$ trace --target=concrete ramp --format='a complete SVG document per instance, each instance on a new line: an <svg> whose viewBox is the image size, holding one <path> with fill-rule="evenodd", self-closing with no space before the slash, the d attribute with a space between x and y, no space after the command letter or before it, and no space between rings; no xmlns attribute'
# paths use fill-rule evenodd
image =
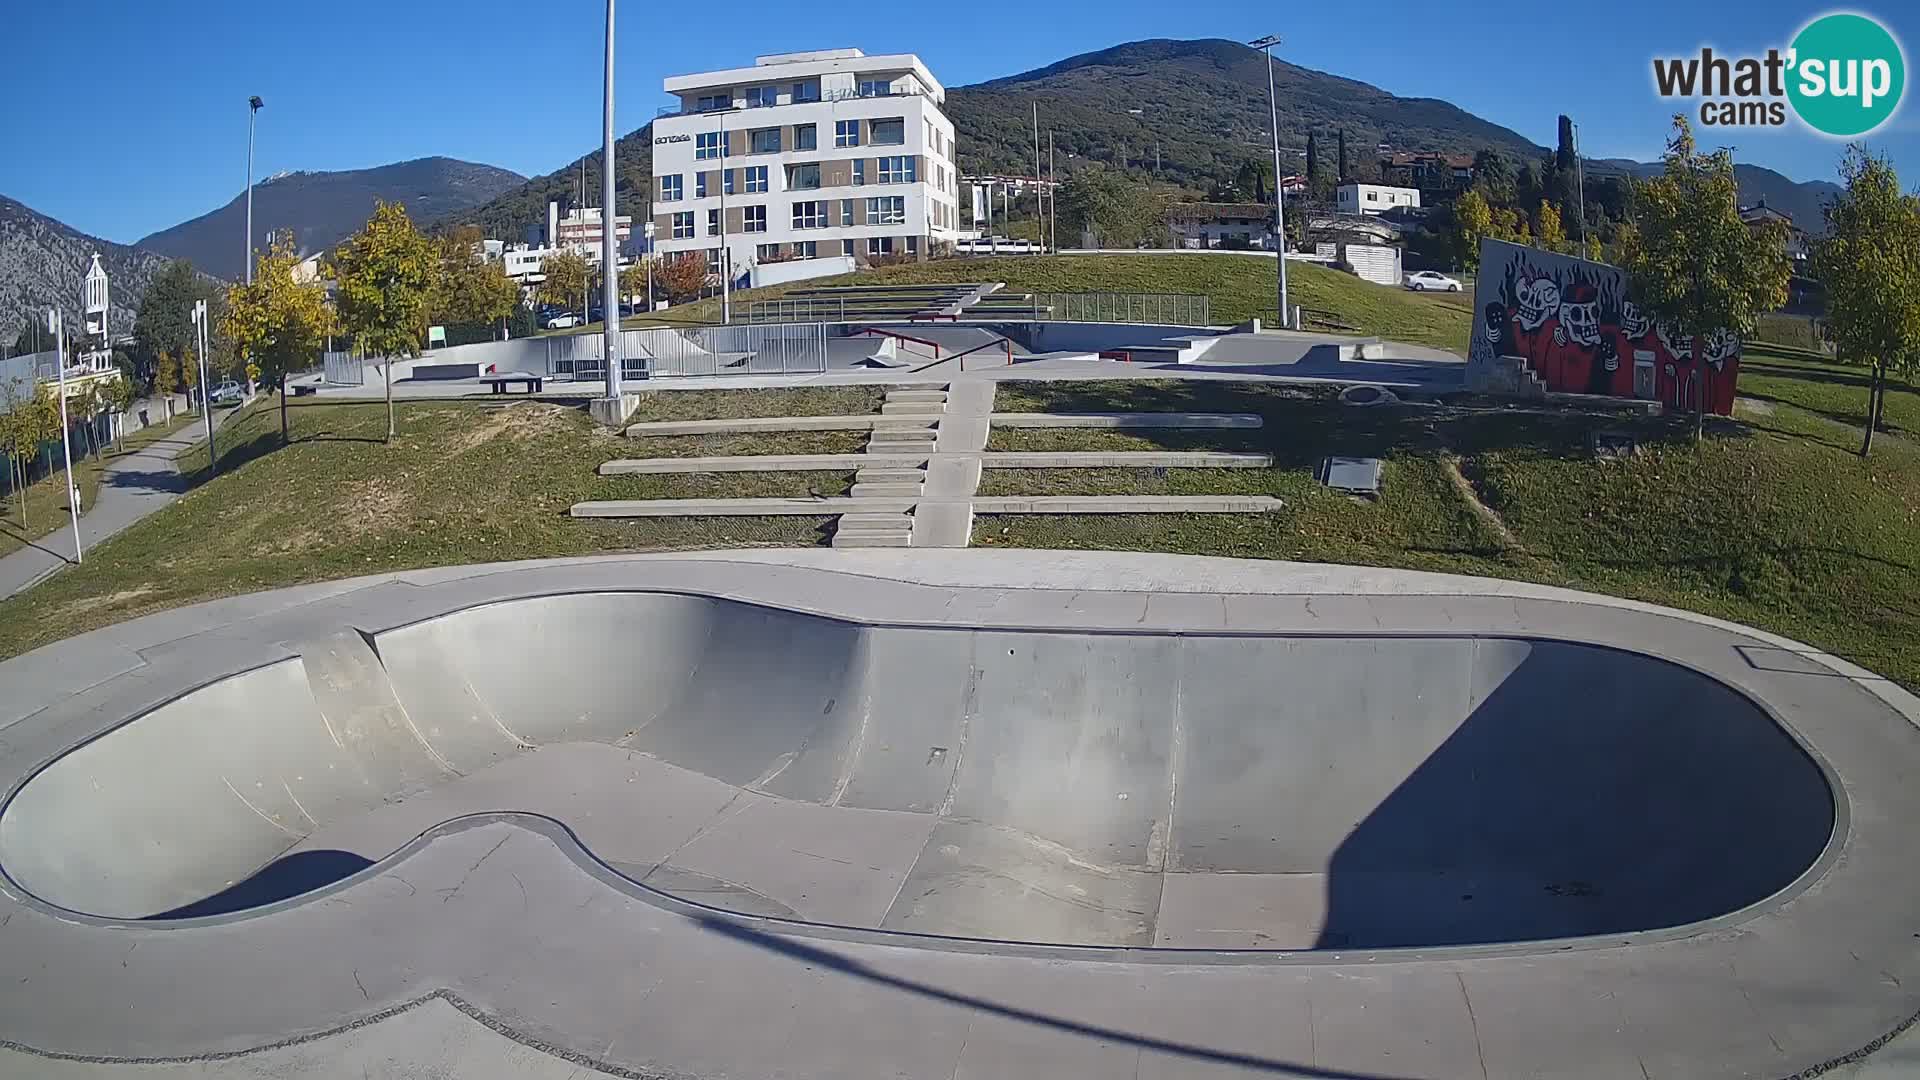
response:
<svg viewBox="0 0 1920 1080"><path fill-rule="evenodd" d="M0 858L15 881L51 903L94 914L143 918L193 908L297 859L330 858L349 870L384 857L432 825L468 813L518 810L558 817L598 856L634 880L690 901L748 914L932 935L1085 945L1282 949L1457 945L1563 938L1679 926L1741 909L1786 887L1817 858L1833 829L1833 798L1822 772L1761 708L1711 678L1648 656L1560 641L1461 636L1248 637L873 626L701 596L600 592L501 601L367 637L350 628L297 646L300 657L228 678L147 713L52 763L0 813Z"/></svg>

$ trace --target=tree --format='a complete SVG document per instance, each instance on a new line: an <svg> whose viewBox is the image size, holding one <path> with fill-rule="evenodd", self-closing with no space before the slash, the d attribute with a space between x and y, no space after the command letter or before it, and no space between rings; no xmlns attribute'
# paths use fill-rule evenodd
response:
<svg viewBox="0 0 1920 1080"><path fill-rule="evenodd" d="M1912 372L1920 361L1920 268L1913 253L1920 248L1920 197L1902 193L1892 164L1857 145L1850 147L1839 171L1846 190L1827 208L1827 233L1812 244L1811 270L1825 288L1828 305L1826 332L1841 362L1868 365L1871 375L1867 420L1860 453L1868 456L1880 418L1888 370Z"/></svg>
<svg viewBox="0 0 1920 1080"><path fill-rule="evenodd" d="M478 229L465 227L441 238L437 245L438 267L435 286L428 310L429 321L439 325L490 324L511 315L518 300L518 286L506 276L502 262L486 259L478 248Z"/></svg>
<svg viewBox="0 0 1920 1080"><path fill-rule="evenodd" d="M697 299L705 287L708 275L707 261L703 253L690 252L661 260L655 270L655 279L657 286L666 292L670 301L675 304L682 304Z"/></svg>
<svg viewBox="0 0 1920 1080"><path fill-rule="evenodd" d="M210 369L218 369L216 358L231 358L233 348L224 331L225 288L195 271L189 262L169 262L158 273L142 298L134 326L134 375L143 383L151 383L161 351L170 352L177 359L196 343L197 335L189 313L196 301L206 301L209 309L210 347L208 359Z"/></svg>
<svg viewBox="0 0 1920 1080"><path fill-rule="evenodd" d="M207 406L198 394L199 384L199 358L193 346L188 346L181 354L180 364L181 380L191 412L197 401L199 410Z"/></svg>
<svg viewBox="0 0 1920 1080"><path fill-rule="evenodd" d="M1317 199L1322 197L1320 193L1320 182L1321 174L1317 141L1315 134L1309 131L1306 152L1305 180L1307 185L1307 194L1309 198Z"/></svg>
<svg viewBox="0 0 1920 1080"><path fill-rule="evenodd" d="M163 421L170 422L172 417L171 410L171 395L180 390L179 369L174 352L162 348L156 355L151 382L154 391L161 396L163 408Z"/></svg>
<svg viewBox="0 0 1920 1080"><path fill-rule="evenodd" d="M117 419L130 408L135 398L135 388L130 377L123 371L120 377L110 380L103 385L104 391L103 395L105 407L116 417L111 423L110 432L117 447L121 446L121 434L123 425Z"/></svg>
<svg viewBox="0 0 1920 1080"><path fill-rule="evenodd" d="M1737 187L1730 150L1699 154L1685 114L1676 114L1662 174L1639 184L1636 200L1639 235L1628 264L1630 297L1656 322L1676 328L1696 358L1703 356L1707 335L1721 330L1748 338L1761 314L1785 303L1790 269L1783 231L1778 227L1750 228L1739 216ZM1712 369L1697 362L1695 439L1702 437L1706 402L1712 391Z"/></svg>
<svg viewBox="0 0 1920 1080"><path fill-rule="evenodd" d="M1480 241L1493 233L1494 225L1492 209L1478 190L1469 190L1456 200L1453 210L1456 259L1461 267L1470 272L1478 269Z"/></svg>
<svg viewBox="0 0 1920 1080"><path fill-rule="evenodd" d="M1570 250L1559 210L1548 201L1542 200L1539 204L1535 217L1535 229L1538 246L1550 251L1564 253Z"/></svg>
<svg viewBox="0 0 1920 1080"><path fill-rule="evenodd" d="M5 412L0 414L0 448L4 448L11 464L23 528L30 526L24 493L31 481L31 463L43 445L59 435L59 411L52 387L42 383L27 394L11 398Z"/></svg>
<svg viewBox="0 0 1920 1080"><path fill-rule="evenodd" d="M1593 261L1603 261L1604 254L1601 241L1597 233L1590 233L1586 240L1582 254L1587 259Z"/></svg>
<svg viewBox="0 0 1920 1080"><path fill-rule="evenodd" d="M1337 151L1336 184L1343 184L1348 181L1349 169L1349 160L1347 146L1346 130L1342 128L1337 131Z"/></svg>
<svg viewBox="0 0 1920 1080"><path fill-rule="evenodd" d="M338 284L338 307L342 328L366 353L384 358L389 442L396 433L392 388L392 365L396 359L419 357L425 337L428 305L433 297L442 262L433 242L413 225L401 203L376 202L375 211L361 231L348 238L337 251L329 270Z"/></svg>
<svg viewBox="0 0 1920 1080"><path fill-rule="evenodd" d="M1130 181L1121 174L1105 169L1086 169L1076 173L1060 187L1057 211L1060 229L1069 237L1092 230L1102 246L1129 247L1145 241L1158 239L1164 231L1163 202L1150 188Z"/></svg>
<svg viewBox="0 0 1920 1080"><path fill-rule="evenodd" d="M275 234L267 253L258 261L253 282L229 288L226 328L253 380L279 392L283 444L287 441L286 382L291 375L312 365L334 320L327 306L325 286L318 281L297 282L293 273L300 260L289 232Z"/></svg>
<svg viewBox="0 0 1920 1080"><path fill-rule="evenodd" d="M538 295L542 303L571 310L575 301L584 301L591 269L583 255L570 250L562 250L545 257L541 267L544 278L538 288Z"/></svg>

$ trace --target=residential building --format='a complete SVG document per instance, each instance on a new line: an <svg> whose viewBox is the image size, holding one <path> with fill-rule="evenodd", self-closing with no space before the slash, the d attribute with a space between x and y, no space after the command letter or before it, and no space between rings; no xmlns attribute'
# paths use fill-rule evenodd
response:
<svg viewBox="0 0 1920 1080"><path fill-rule="evenodd" d="M760 262L838 257L867 261L884 256L924 257L955 239L959 224L953 126L941 110L945 90L916 55L866 55L857 48L758 56L753 66L667 78L664 87L680 104L663 111L653 125L654 245L663 256L702 251L716 265L724 247L735 275Z"/></svg>
<svg viewBox="0 0 1920 1080"><path fill-rule="evenodd" d="M558 202L549 202L547 246L558 249L571 249L581 254L591 263L597 264L602 257L604 228L603 209L599 207L576 207L561 215ZM615 235L617 243L624 244L632 236L632 217L625 215L615 215Z"/></svg>
<svg viewBox="0 0 1920 1080"><path fill-rule="evenodd" d="M1416 188L1357 183L1349 183L1336 187L1336 210L1341 213L1377 215L1398 207L1417 208L1421 206L1420 191Z"/></svg>
<svg viewBox="0 0 1920 1080"><path fill-rule="evenodd" d="M1382 179L1403 186L1433 188L1464 187L1472 183L1474 159L1473 155L1451 154L1436 152L1399 152L1383 151L1379 159L1379 166Z"/></svg>
<svg viewBox="0 0 1920 1080"><path fill-rule="evenodd" d="M961 176L960 184L967 187L978 185L992 189L996 195L1007 195L1018 197L1030 194L1037 189L1045 191L1049 196L1058 186L1058 182L1019 175L982 174Z"/></svg>
<svg viewBox="0 0 1920 1080"><path fill-rule="evenodd" d="M1186 248L1249 248L1272 249L1274 209L1270 204L1248 203L1195 203L1176 203L1166 210L1166 222L1178 246Z"/></svg>
<svg viewBox="0 0 1920 1080"><path fill-rule="evenodd" d="M1786 231L1786 248L1791 264L1791 272L1795 275L1803 276L1808 272L1809 246L1806 232L1798 227L1790 215L1767 206L1763 197L1756 205L1739 208L1739 217L1751 229L1756 229L1766 224L1778 222L1784 224Z"/></svg>

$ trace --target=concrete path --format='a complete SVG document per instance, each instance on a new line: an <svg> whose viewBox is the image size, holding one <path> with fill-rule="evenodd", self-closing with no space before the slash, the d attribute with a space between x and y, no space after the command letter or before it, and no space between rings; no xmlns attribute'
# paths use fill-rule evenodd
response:
<svg viewBox="0 0 1920 1080"><path fill-rule="evenodd" d="M205 438L204 423L197 423L148 443L112 462L103 472L93 506L85 508L80 521L83 548L87 550L178 498L186 490L173 461L174 454ZM0 599L21 592L75 561L73 531L63 518L62 527L0 558ZM216 432L237 410L216 411L214 418Z"/></svg>

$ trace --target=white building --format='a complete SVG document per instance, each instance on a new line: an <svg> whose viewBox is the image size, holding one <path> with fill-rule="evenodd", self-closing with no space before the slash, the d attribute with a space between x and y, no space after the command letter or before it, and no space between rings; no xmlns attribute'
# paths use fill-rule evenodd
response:
<svg viewBox="0 0 1920 1080"><path fill-rule="evenodd" d="M1336 191L1336 208L1338 212L1377 215L1398 207L1417 208L1421 206L1419 189L1415 188L1356 183L1339 185Z"/></svg>
<svg viewBox="0 0 1920 1080"><path fill-rule="evenodd" d="M581 254L591 263L598 264L603 254L603 209L599 207L583 207L571 209L564 217L560 214L557 202L549 202L547 241L549 247L557 249L569 249ZM632 217L615 214L615 236L617 244L623 244L630 238L632 231Z"/></svg>
<svg viewBox="0 0 1920 1080"><path fill-rule="evenodd" d="M916 55L865 56L858 48L761 56L749 67L667 78L664 89L681 103L654 121L654 248L665 256L700 250L717 267L724 240L735 275L758 262L850 256L862 261L889 255L925 257L933 244L951 244L959 225L953 127L941 110L945 90Z"/></svg>

